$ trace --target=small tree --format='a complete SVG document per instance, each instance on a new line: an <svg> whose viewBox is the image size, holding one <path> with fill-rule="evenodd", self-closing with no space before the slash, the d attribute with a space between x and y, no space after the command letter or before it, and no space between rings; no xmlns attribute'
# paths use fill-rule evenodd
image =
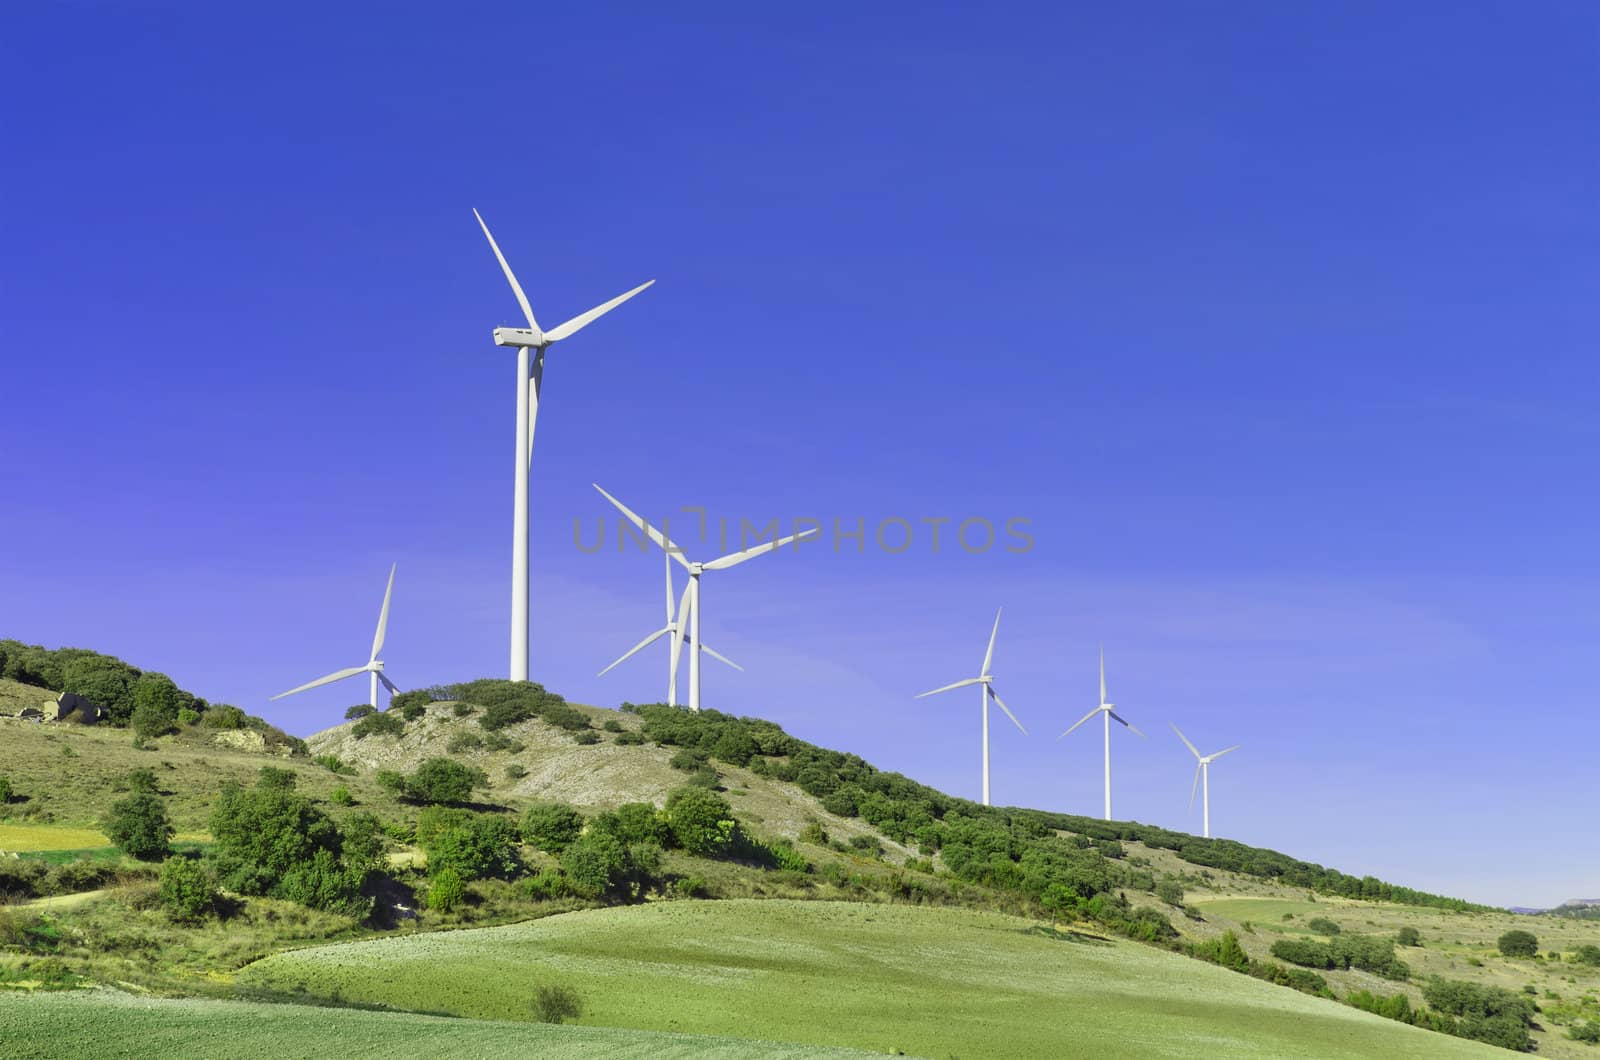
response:
<svg viewBox="0 0 1600 1060"><path fill-rule="evenodd" d="M678 846L691 854L707 857L719 857L727 852L733 840L736 825L729 803L709 790L692 786L678 789L667 800L665 813L672 836Z"/></svg>
<svg viewBox="0 0 1600 1060"><path fill-rule="evenodd" d="M160 875L159 898L172 920L183 922L192 922L203 918L213 907L215 900L215 890L210 875L201 864L186 857L169 857L164 864Z"/></svg>
<svg viewBox="0 0 1600 1060"><path fill-rule="evenodd" d="M1579 945L1574 954L1574 959L1579 963L1594 966L1600 966L1600 946L1592 944Z"/></svg>
<svg viewBox="0 0 1600 1060"><path fill-rule="evenodd" d="M1328 919L1319 917L1309 920L1307 926L1312 933L1327 936L1335 936L1341 933L1340 925Z"/></svg>
<svg viewBox="0 0 1600 1060"><path fill-rule="evenodd" d="M145 767L135 769L129 773L126 782L128 790L134 793L158 795L157 779L153 769Z"/></svg>
<svg viewBox="0 0 1600 1060"><path fill-rule="evenodd" d="M1414 927L1407 926L1399 929L1396 936L1396 941L1398 945L1410 947L1421 947L1421 937L1419 931Z"/></svg>
<svg viewBox="0 0 1600 1060"><path fill-rule="evenodd" d="M1520 929L1514 929L1501 935L1497 941L1497 946L1501 954L1508 957L1533 957L1538 951L1538 939L1533 933Z"/></svg>
<svg viewBox="0 0 1600 1060"><path fill-rule="evenodd" d="M557 854L563 850L581 834L584 822L582 815L572 807L564 803L553 802L535 804L526 811L522 819L521 834L524 841L541 850Z"/></svg>
<svg viewBox="0 0 1600 1060"><path fill-rule="evenodd" d="M105 822L105 830L112 843L129 855L141 860L159 860L170 854L170 841L173 831L163 800L150 793L136 793L113 804Z"/></svg>
<svg viewBox="0 0 1600 1060"><path fill-rule="evenodd" d="M0 807L9 802L13 794L11 783L8 777L0 774Z"/></svg>
<svg viewBox="0 0 1600 1060"><path fill-rule="evenodd" d="M473 789L487 786L487 777L482 771L447 758L431 758L422 763L406 782L406 792L412 798L423 803L462 803L470 801Z"/></svg>
<svg viewBox="0 0 1600 1060"><path fill-rule="evenodd" d="M1155 888L1155 894L1163 903L1176 907L1181 907L1184 900L1184 891L1182 885L1176 878L1166 877L1159 881Z"/></svg>
<svg viewBox="0 0 1600 1060"><path fill-rule="evenodd" d="M581 999L577 993L566 987L554 985L546 985L538 988L532 1006L539 1022L559 1024L568 1019L581 1018L583 1009Z"/></svg>
<svg viewBox="0 0 1600 1060"><path fill-rule="evenodd" d="M360 703L350 707L343 713L346 720L356 721L376 712L376 708L368 703Z"/></svg>
<svg viewBox="0 0 1600 1060"><path fill-rule="evenodd" d="M452 866L447 865L433 873L427 899L429 908L436 911L448 913L461 903L465 894L465 887L460 873Z"/></svg>

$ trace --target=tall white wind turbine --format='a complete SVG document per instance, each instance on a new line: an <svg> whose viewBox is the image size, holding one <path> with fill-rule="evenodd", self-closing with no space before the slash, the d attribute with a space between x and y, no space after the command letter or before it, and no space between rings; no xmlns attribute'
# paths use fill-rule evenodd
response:
<svg viewBox="0 0 1600 1060"><path fill-rule="evenodd" d="M668 705L676 706L676 679L683 648L688 639L683 627L684 621L681 615L687 606L689 591L687 585L681 602L675 597L672 574L671 554L664 554L666 594L666 625L646 637L596 675L601 676L661 637L670 634L669 681L666 701ZM742 673L743 668L707 645L705 653Z"/></svg>
<svg viewBox="0 0 1600 1060"><path fill-rule="evenodd" d="M989 702L991 698L1025 736L1026 730L993 689L993 680L990 670L1002 610L998 609L979 676L963 680L918 695L914 698L922 698L955 689L975 685L981 685L982 751L982 803L990 806Z"/></svg>
<svg viewBox="0 0 1600 1060"><path fill-rule="evenodd" d="M1169 723L1180 739L1196 758L1197 767L1191 793L1190 811L1192 809L1197 789L1203 790L1203 813L1204 837L1211 838L1209 819L1209 765L1218 758L1237 749L1243 745L1235 745L1210 755L1203 756L1174 723Z"/></svg>
<svg viewBox="0 0 1600 1060"><path fill-rule="evenodd" d="M703 573L727 569L791 543L809 538L821 532L819 528L811 528L794 535L761 543L707 562L691 562L670 539L595 483L594 488L620 511L630 522L659 546L675 561L685 568L689 575L684 601L680 603L675 636L680 643L686 639L689 649L689 707L698 712L701 708L701 653L706 650L701 639L701 577ZM689 628L684 632L685 619Z"/></svg>
<svg viewBox="0 0 1600 1060"><path fill-rule="evenodd" d="M493 333L495 344L518 349L518 379L516 419L510 680L525 681L528 677L529 547L529 513L528 490L535 425L541 391L545 350L552 344L570 336L655 283L653 279L547 331L540 329L525 293L481 216L474 208L475 215L526 318L528 328L495 328Z"/></svg>
<svg viewBox="0 0 1600 1060"><path fill-rule="evenodd" d="M396 566L392 565L369 659L367 664L338 671L269 698L274 700L364 673L370 674L370 687L369 704L375 708L378 704L378 689L380 681L392 695L400 691L384 673L384 664L379 657L385 639Z"/></svg>
<svg viewBox="0 0 1600 1060"><path fill-rule="evenodd" d="M1104 714L1104 816L1106 820L1112 820L1112 788L1111 775L1110 722L1115 720L1140 737L1145 736L1140 730L1114 711L1114 704L1107 701L1103 646L1100 651L1100 704L1058 737L1063 738L1099 714Z"/></svg>

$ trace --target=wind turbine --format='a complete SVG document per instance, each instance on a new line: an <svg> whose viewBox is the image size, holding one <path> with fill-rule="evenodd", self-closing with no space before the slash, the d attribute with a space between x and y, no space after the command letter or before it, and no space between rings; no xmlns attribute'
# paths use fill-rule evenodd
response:
<svg viewBox="0 0 1600 1060"><path fill-rule="evenodd" d="M363 673L370 673L370 691L369 704L376 709L378 705L378 688L380 681L392 695L400 691L384 673L384 663L378 658L384 643L396 566L392 565L368 664L361 666L344 669L271 697L272 701L307 690L338 681Z"/></svg>
<svg viewBox="0 0 1600 1060"><path fill-rule="evenodd" d="M547 331L540 328L522 288L480 214L474 209L475 215L526 318L529 328L495 328L493 334L496 345L518 348L518 379L516 422L510 680L526 682L528 675L529 541L528 485L535 427L543 375L545 350L552 344L570 336L655 283L653 279Z"/></svg>
<svg viewBox="0 0 1600 1060"><path fill-rule="evenodd" d="M1010 711L993 687L993 679L990 671L1001 612L999 608L979 676L959 681L918 695L914 698L922 698L955 689L979 684L982 688L981 705L982 727L982 801L985 806L990 805L989 716L989 701L991 697L1023 734L1027 735L1026 730Z"/></svg>
<svg viewBox="0 0 1600 1060"><path fill-rule="evenodd" d="M675 597L672 574L672 560L670 554L664 554L666 593L666 625L649 635L596 675L601 676L664 635L671 634L669 665L669 681L666 703L672 706L676 706L676 680L679 663L687 637L683 629L684 622L682 616L686 609L689 591L687 585L681 602ZM706 645L705 650L707 654L733 668L742 672L743 668Z"/></svg>
<svg viewBox="0 0 1600 1060"><path fill-rule="evenodd" d="M1197 788L1203 788L1204 793L1203 804L1204 837L1211 838L1209 822L1209 766L1213 761L1230 752L1239 749L1240 745L1236 745L1204 757L1174 723L1169 723L1175 732L1197 759L1197 766L1194 785L1192 785L1190 808L1191 812Z"/></svg>
<svg viewBox="0 0 1600 1060"><path fill-rule="evenodd" d="M815 527L787 537L764 542L704 563L687 560L681 549L660 532L595 483L594 488L611 503L632 523L689 572L689 583L685 591L684 602L680 603L675 637L681 642L686 635L689 648L690 678L689 705L692 710L700 711L701 653L705 650L700 637L701 615L701 577L704 572L727 569L793 542L806 539L821 532ZM683 631L686 616L688 625L687 635Z"/></svg>
<svg viewBox="0 0 1600 1060"><path fill-rule="evenodd" d="M1111 752L1110 747L1110 721L1115 720L1140 737L1145 737L1142 732L1113 710L1114 704L1107 702L1103 646L1100 651L1100 705L1086 715L1058 737L1063 738L1099 714L1104 714L1104 815L1106 820L1112 820Z"/></svg>

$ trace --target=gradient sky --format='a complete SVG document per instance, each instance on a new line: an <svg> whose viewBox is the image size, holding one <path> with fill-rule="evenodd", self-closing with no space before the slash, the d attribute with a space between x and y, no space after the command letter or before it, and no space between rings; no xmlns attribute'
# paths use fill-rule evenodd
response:
<svg viewBox="0 0 1600 1060"><path fill-rule="evenodd" d="M1190 756L1165 726L1175 720L1205 750L1243 743L1212 772L1215 831L1344 869L1499 904L1600 897L1594 830L1600 583L1596 541L1599 13L1591 4L1166 4L897 9L518 5L239 5L75 2L20 5L0 28L4 158L0 186L0 635L101 649L308 734L366 696L354 681L269 705L268 695L365 658L390 562L400 564L386 660L401 687L506 673L515 358L489 335L520 316L469 210L483 210L547 327L652 276L658 286L550 354L533 477L533 676L576 701L607 705L662 697L665 647L593 676L662 618L660 555L575 548L573 526L608 516L594 481L654 518L697 504L716 518L866 520L868 547L824 545L706 576L706 639L748 672L708 665L704 699L969 798L979 794L976 695L911 696L977 672L996 607L1005 605L994 672L1029 737L994 719L995 801L1098 813L1099 735L1055 736L1095 703L1095 648L1105 642L1112 699L1150 738L1114 733L1118 815L1198 832ZM928 518L1029 519L1031 552L932 550ZM912 547L889 555L869 538L890 517L913 523Z"/></svg>

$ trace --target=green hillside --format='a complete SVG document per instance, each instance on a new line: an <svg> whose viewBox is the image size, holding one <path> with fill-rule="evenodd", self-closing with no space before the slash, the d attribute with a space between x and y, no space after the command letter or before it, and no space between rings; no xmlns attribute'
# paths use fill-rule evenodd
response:
<svg viewBox="0 0 1600 1060"><path fill-rule="evenodd" d="M514 1018L526 1011L529 994L542 982L567 984L593 1003L585 1019L603 1025L781 1039L941 1057L1191 1057L1202 1051L1237 1058L1319 1057L1464 1058L1494 1056L1490 1047L1434 1035L1142 945L1049 928L1028 920L964 910L781 901L666 903L574 913L510 927L380 940L285 953L246 968L241 982L407 1008L427 1008L483 1019Z"/></svg>

